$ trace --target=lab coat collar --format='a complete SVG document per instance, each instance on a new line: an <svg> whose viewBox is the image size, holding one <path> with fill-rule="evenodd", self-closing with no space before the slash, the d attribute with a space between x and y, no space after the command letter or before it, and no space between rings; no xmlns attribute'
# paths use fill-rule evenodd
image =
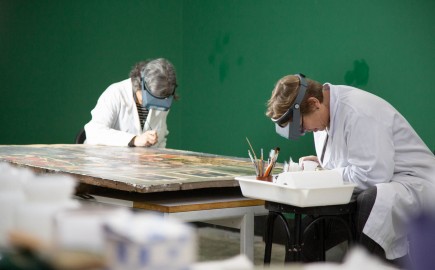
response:
<svg viewBox="0 0 435 270"><path fill-rule="evenodd" d="M334 130L335 124L336 114L338 106L339 92L336 86L329 83L325 83L324 85L328 85L330 90L330 116L330 120L328 132L330 138L328 139L332 140L333 138L334 133L335 129Z"/></svg>

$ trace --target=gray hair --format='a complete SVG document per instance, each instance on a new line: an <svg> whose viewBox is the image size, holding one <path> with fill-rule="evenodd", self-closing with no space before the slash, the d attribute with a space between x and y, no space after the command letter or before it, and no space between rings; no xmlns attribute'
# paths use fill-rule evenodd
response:
<svg viewBox="0 0 435 270"><path fill-rule="evenodd" d="M148 89L154 96L159 97L167 97L174 93L175 89L177 85L176 80L176 76L174 66L167 60L163 58L159 58L157 59L140 62L134 66L130 73L130 77L132 82L134 92L139 91L141 88L140 82L141 78L141 73L144 73L145 82ZM177 99L177 96L173 97Z"/></svg>

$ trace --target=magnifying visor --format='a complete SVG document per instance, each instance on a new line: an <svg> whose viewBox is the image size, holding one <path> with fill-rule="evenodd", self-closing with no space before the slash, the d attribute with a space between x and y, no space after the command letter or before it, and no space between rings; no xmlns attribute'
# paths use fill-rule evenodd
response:
<svg viewBox="0 0 435 270"><path fill-rule="evenodd" d="M305 79L305 75L301 74L294 74L299 78L300 82L299 91L297 96L294 102L290 107L287 112L280 117L275 119L275 118L270 119L275 123L276 131L277 133L287 139L296 140L302 135L304 135L302 123L301 118L300 105L302 101L305 96L307 87L308 85ZM289 123L287 125L283 126L285 123ZM292 123L290 123L290 119L292 119Z"/></svg>
<svg viewBox="0 0 435 270"><path fill-rule="evenodd" d="M169 96L165 97L160 97L153 95L147 86L144 77L144 73L141 73L141 81L142 101L142 106L149 110L154 109L163 111L167 111L170 109L174 97L175 89L175 87L173 91Z"/></svg>

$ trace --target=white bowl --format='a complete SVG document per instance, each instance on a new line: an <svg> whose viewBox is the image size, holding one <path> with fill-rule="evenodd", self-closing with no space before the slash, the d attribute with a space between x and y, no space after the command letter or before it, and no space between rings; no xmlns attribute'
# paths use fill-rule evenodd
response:
<svg viewBox="0 0 435 270"><path fill-rule="evenodd" d="M303 166L303 170L306 171L315 171L316 169L319 165L320 164L314 161L306 160L302 162Z"/></svg>

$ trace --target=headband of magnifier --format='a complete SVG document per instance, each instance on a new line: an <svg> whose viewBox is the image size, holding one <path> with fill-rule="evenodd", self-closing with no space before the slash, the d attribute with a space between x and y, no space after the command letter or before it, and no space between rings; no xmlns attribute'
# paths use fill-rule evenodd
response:
<svg viewBox="0 0 435 270"><path fill-rule="evenodd" d="M175 92L175 87L173 91L169 96L165 97L158 97L152 94L147 85L145 81L145 73L143 70L141 73L141 80L142 102L142 106L149 110L154 109L164 111L168 111L171 107Z"/></svg>
<svg viewBox="0 0 435 270"><path fill-rule="evenodd" d="M287 112L280 117L276 119L272 118L271 120L275 123L276 128L276 132L280 135L288 139L296 140L302 135L304 135L301 118L300 106L305 96L308 85L304 74L295 74L299 79L300 82L299 89L297 96L294 102L290 107ZM287 125L283 126L284 123L288 123ZM292 123L289 121L292 120Z"/></svg>

